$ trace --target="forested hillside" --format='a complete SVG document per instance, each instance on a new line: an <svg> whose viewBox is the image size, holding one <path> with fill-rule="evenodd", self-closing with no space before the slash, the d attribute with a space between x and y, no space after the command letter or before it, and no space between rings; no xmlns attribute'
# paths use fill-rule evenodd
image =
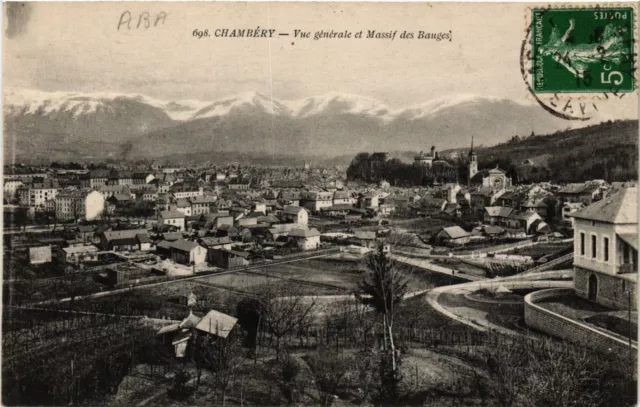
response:
<svg viewBox="0 0 640 407"><path fill-rule="evenodd" d="M525 183L545 181L554 181L559 183L578 182L594 179L603 179L609 182L633 180L638 179L638 121L618 121L604 123L580 129L560 131L550 135L534 135L522 136L514 135L510 141L490 147L475 148L478 155L479 169L493 168L497 165L511 176L516 183ZM387 180L396 185L408 184L413 185L428 183L434 181L433 177L416 176L415 168L410 164L403 164L394 158L383 165L377 165L372 168L367 162L368 153L359 153L352 161L347 172L348 178L368 181ZM441 152L448 164L445 179L435 181L446 182L456 177L464 184L468 178L468 149L458 149ZM452 174L452 169L457 169L456 175Z"/></svg>

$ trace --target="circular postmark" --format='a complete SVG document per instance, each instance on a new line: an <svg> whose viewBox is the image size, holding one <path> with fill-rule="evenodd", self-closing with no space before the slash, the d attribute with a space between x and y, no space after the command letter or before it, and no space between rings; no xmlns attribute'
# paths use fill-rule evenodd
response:
<svg viewBox="0 0 640 407"><path fill-rule="evenodd" d="M625 94L635 91L635 54L635 8L566 7L529 8L524 38L520 51L520 68L522 77L526 85L528 97L534 100L545 110L556 117L573 121L587 121L599 115L601 108L612 103L626 103Z"/></svg>

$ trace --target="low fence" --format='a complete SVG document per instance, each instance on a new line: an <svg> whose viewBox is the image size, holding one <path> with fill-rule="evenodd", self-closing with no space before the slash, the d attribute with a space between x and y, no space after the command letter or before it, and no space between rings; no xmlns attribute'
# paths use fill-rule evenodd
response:
<svg viewBox="0 0 640 407"><path fill-rule="evenodd" d="M4 307L3 326L3 367L15 362L22 363L22 358L26 355L34 356L40 352L47 353L57 346L68 346L74 343L87 343L105 338L123 337L130 334L137 326L142 317L127 316L99 313L80 312L62 309L51 309Z"/></svg>
<svg viewBox="0 0 640 407"><path fill-rule="evenodd" d="M525 296L525 321L528 326L534 328L558 338L579 344L604 353L614 353L627 352L637 357L637 345L625 341L594 328L584 323L568 318L535 304L544 300L573 294L573 289L567 288L555 288L534 292Z"/></svg>
<svg viewBox="0 0 640 407"><path fill-rule="evenodd" d="M445 353L449 350L456 349L465 353L475 353L475 349L505 347L515 347L529 350L535 353L546 352L550 349L562 352L573 352L577 347L570 341L559 341L548 339L543 339L538 336L523 336L507 335L492 331L480 331L467 327L452 327L444 329L422 329L405 326L395 326L394 331L394 343L397 349L404 351L411 349L423 349L438 350ZM278 345L282 349L287 348L291 350L314 349L321 347L336 349L348 349L358 348L362 349L383 348L384 339L383 328L381 324L375 324L364 329L352 326L339 329L327 326L321 326L311 327L298 332L291 332L279 338L262 329L258 333L257 343L259 352L271 349L275 349Z"/></svg>
<svg viewBox="0 0 640 407"><path fill-rule="evenodd" d="M274 255L272 259L278 261L295 259L299 258L310 257L318 255L336 253L340 252L340 248L324 248L320 249L310 250L286 255Z"/></svg>
<svg viewBox="0 0 640 407"><path fill-rule="evenodd" d="M458 252L453 252L454 257L466 257L471 258L484 257L490 253L497 253L510 250L517 248L527 247L539 244L531 239L526 239L516 242L491 246L469 250L462 251Z"/></svg>

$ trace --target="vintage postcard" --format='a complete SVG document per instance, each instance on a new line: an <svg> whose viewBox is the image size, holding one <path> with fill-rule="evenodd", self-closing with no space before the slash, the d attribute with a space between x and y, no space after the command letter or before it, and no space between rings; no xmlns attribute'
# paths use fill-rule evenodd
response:
<svg viewBox="0 0 640 407"><path fill-rule="evenodd" d="M346 406L629 407L637 405L638 129L638 3L469 3L125 2L3 2L3 271L1 400L3 405L110 406Z"/></svg>

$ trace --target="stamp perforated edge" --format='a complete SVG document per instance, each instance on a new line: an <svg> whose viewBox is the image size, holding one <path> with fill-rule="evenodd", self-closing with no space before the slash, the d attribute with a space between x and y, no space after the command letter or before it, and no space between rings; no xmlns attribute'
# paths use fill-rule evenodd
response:
<svg viewBox="0 0 640 407"><path fill-rule="evenodd" d="M633 74L635 89L631 92L624 93L638 94L639 89L638 84L638 33L639 29L638 6L638 2L619 2L617 3L550 3L530 4L525 7L524 12L524 35L523 42L532 40L530 33L530 29L533 23L532 16L535 9L544 9L551 10L558 9L562 10L573 9L578 10L603 8L631 8L634 14L632 23L633 29L633 42L634 70ZM572 100L578 101L582 100L587 101L603 101L603 92L557 92L555 93L547 93L548 96L561 95L571 96ZM537 97L526 90L525 94L526 100L538 102ZM531 72L533 60L529 60L524 68Z"/></svg>

